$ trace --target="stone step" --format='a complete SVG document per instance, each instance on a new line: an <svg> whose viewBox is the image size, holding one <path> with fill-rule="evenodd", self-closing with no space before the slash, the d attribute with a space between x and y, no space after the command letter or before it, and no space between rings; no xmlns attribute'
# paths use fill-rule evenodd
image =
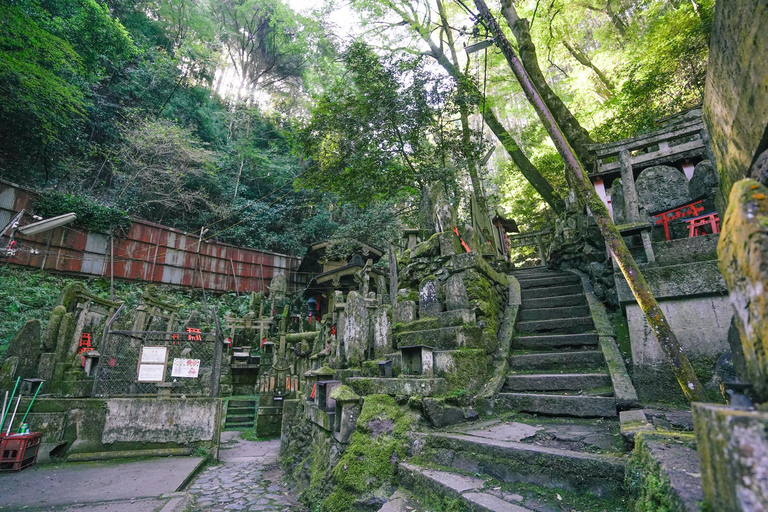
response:
<svg viewBox="0 0 768 512"><path fill-rule="evenodd" d="M437 350L452 350L462 348L484 348L481 327L466 325L468 326L443 327L443 328L406 332L402 332L395 335L396 347L419 345L424 345L432 347Z"/></svg>
<svg viewBox="0 0 768 512"><path fill-rule="evenodd" d="M568 373L566 374L538 374L508 375L504 385L503 391L511 392L522 391L576 391L611 386L611 379L609 373Z"/></svg>
<svg viewBox="0 0 768 512"><path fill-rule="evenodd" d="M517 336L513 340L512 345L514 349L527 349L540 350L555 349L565 347L573 347L594 346L598 344L599 338L596 333L578 333L576 334L554 334Z"/></svg>
<svg viewBox="0 0 768 512"><path fill-rule="evenodd" d="M410 463L400 463L398 467L398 475L402 484L416 492L427 490L431 494L438 494L444 496L450 500L460 500L463 510L475 512L531 512L531 509L510 503L483 491L485 480L480 478L442 470L421 467Z"/></svg>
<svg viewBox="0 0 768 512"><path fill-rule="evenodd" d="M255 421L250 422L232 423L225 423L225 430L241 430L250 429L255 426Z"/></svg>
<svg viewBox="0 0 768 512"><path fill-rule="evenodd" d="M476 322L476 315L474 309L457 309L455 310L450 310L442 312L438 314L438 322L440 327L444 327L459 326Z"/></svg>
<svg viewBox="0 0 768 512"><path fill-rule="evenodd" d="M609 397L582 395L566 395L523 393L498 393L496 397L496 410L501 412L508 411L532 413L555 416L600 417L614 417L618 416L615 398Z"/></svg>
<svg viewBox="0 0 768 512"><path fill-rule="evenodd" d="M232 415L234 416L227 415L226 420L227 424L234 423L242 423L253 422L255 417L254 415Z"/></svg>
<svg viewBox="0 0 768 512"><path fill-rule="evenodd" d="M430 462L455 468L471 474L486 474L499 480L510 483L517 482L549 487L570 489L579 492L589 492L600 497L617 496L623 492L624 466L622 459L608 456L468 435L447 433L436 433L428 435L421 456Z"/></svg>
<svg viewBox="0 0 768 512"><path fill-rule="evenodd" d="M509 366L511 370L521 371L542 370L554 370L558 368L567 368L573 371L581 369L587 369L599 367L605 363L602 352L597 350L579 350L581 351L557 352L550 352L527 354L511 355L509 359Z"/></svg>
<svg viewBox="0 0 768 512"><path fill-rule="evenodd" d="M526 333L556 331L563 334L574 333L583 333L594 330L594 324L590 315L583 317L577 317L563 318L548 320L522 321L517 322L515 328L516 332Z"/></svg>
<svg viewBox="0 0 768 512"><path fill-rule="evenodd" d="M583 294L583 288L581 283L577 284L573 284L562 286L557 286L529 289L523 289L521 292L523 303L529 299L546 298L568 295Z"/></svg>
<svg viewBox="0 0 768 512"><path fill-rule="evenodd" d="M228 408L235 407L256 407L257 403L257 400L228 400Z"/></svg>
<svg viewBox="0 0 768 512"><path fill-rule="evenodd" d="M547 277L518 278L522 290L535 288L550 287L564 286L573 284L580 285L581 281L580 277L570 274L564 274Z"/></svg>
<svg viewBox="0 0 768 512"><path fill-rule="evenodd" d="M582 305L578 306L552 307L529 309L530 308L521 309L519 313L519 321L525 321L546 320L579 317L585 317L590 316L590 310L588 305Z"/></svg>
<svg viewBox="0 0 768 512"><path fill-rule="evenodd" d="M548 308L587 305L586 296L582 293L571 295L565 295L557 297L550 297L531 299L527 299L523 298L521 306L521 310L529 309Z"/></svg>
<svg viewBox="0 0 768 512"><path fill-rule="evenodd" d="M256 412L256 406L252 406L244 407L246 406L235 407L231 405L227 407L227 414L247 414Z"/></svg>

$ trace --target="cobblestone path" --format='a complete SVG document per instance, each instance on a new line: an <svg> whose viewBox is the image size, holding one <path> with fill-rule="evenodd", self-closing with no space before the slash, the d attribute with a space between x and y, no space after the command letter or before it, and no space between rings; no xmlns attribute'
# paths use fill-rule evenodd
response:
<svg viewBox="0 0 768 512"><path fill-rule="evenodd" d="M223 432L219 456L220 464L207 466L188 488L183 510L190 511L230 511L294 512L300 510L295 499L289 495L287 489L282 483L282 473L278 463L279 440L257 442L242 440L238 432Z"/></svg>

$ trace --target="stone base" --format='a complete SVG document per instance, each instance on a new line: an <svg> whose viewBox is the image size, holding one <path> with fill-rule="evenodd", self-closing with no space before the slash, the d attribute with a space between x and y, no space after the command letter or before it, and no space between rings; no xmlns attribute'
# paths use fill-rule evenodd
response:
<svg viewBox="0 0 768 512"><path fill-rule="evenodd" d="M348 379L347 383L358 395L386 394L394 396L403 395L409 396L413 395L428 396L435 396L447 393L447 384L444 378L409 378L405 377L393 378L366 378L362 377Z"/></svg>
<svg viewBox="0 0 768 512"><path fill-rule="evenodd" d="M701 468L701 476L707 504L714 510L726 512L739 511L754 511L765 510L768 503L768 412L752 411L717 405L696 403L692 407Z"/></svg>

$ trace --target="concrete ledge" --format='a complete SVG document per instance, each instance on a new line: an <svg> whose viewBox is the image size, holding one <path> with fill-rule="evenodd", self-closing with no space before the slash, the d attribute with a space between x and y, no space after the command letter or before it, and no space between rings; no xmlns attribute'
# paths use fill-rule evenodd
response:
<svg viewBox="0 0 768 512"><path fill-rule="evenodd" d="M445 394L448 389L447 382L442 378L409 378L405 377L391 378L375 378L355 377L347 380L347 384L359 395L384 394L395 396L400 395L410 395L433 396Z"/></svg>
<svg viewBox="0 0 768 512"><path fill-rule="evenodd" d="M641 270L657 300L707 295L727 295L727 289L723 278L719 270L717 260L704 261L659 267L647 267ZM622 274L616 273L614 275L618 297L621 304L636 303L635 298Z"/></svg>
<svg viewBox="0 0 768 512"><path fill-rule="evenodd" d="M623 408L628 408L635 407L639 405L638 395L626 368L623 358L613 337L601 336L599 339L602 352L609 370L618 407Z"/></svg>

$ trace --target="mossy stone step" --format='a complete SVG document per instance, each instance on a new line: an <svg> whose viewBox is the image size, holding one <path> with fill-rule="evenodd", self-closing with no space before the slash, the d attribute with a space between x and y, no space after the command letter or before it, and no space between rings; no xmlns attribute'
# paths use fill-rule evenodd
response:
<svg viewBox="0 0 768 512"><path fill-rule="evenodd" d="M525 321L547 320L578 317L586 317L590 316L590 311L589 306L585 305L579 306L552 307L533 309L526 308L520 310L519 321Z"/></svg>
<svg viewBox="0 0 768 512"><path fill-rule="evenodd" d="M570 370L576 370L584 368L593 368L601 365L605 362L602 352L597 350L579 350L581 351L559 352L551 352L511 355L509 359L509 366L511 370L523 371L534 370L553 370L559 368L567 368Z"/></svg>
<svg viewBox="0 0 768 512"><path fill-rule="evenodd" d="M566 374L538 374L508 375L505 382L503 390L508 392L527 391L573 391L586 390L594 388L599 388L611 385L611 379L609 373L570 373Z"/></svg>
<svg viewBox="0 0 768 512"><path fill-rule="evenodd" d="M393 327L393 334L416 331L434 329L441 327L437 318L425 318L402 324L395 324Z"/></svg>
<svg viewBox="0 0 768 512"><path fill-rule="evenodd" d="M581 281L580 277L572 274L564 274L555 276L545 277L525 278L519 277L518 280L522 290L535 288L563 286L573 284L581 285Z"/></svg>
<svg viewBox="0 0 768 512"><path fill-rule="evenodd" d="M227 422L225 425L225 430L242 430L254 428L255 424L255 420L250 422L232 423Z"/></svg>
<svg viewBox="0 0 768 512"><path fill-rule="evenodd" d="M226 423L238 423L253 422L255 417L254 415L241 415L229 416L229 414L226 418Z"/></svg>
<svg viewBox="0 0 768 512"><path fill-rule="evenodd" d="M482 328L472 325L463 326L447 327L409 332L403 332L395 335L397 347L419 345L424 345L432 347L437 350L450 350L462 348L484 348L482 333Z"/></svg>
<svg viewBox="0 0 768 512"><path fill-rule="evenodd" d="M496 397L496 409L500 412L512 411L517 412L524 412L555 416L596 417L618 417L616 399L612 397L581 395L568 395L525 393L498 393Z"/></svg>
<svg viewBox="0 0 768 512"><path fill-rule="evenodd" d="M529 299L546 298L579 294L583 293L583 288L581 284L572 284L561 286L546 287L530 289L522 289L521 293L522 301L525 302Z"/></svg>
<svg viewBox="0 0 768 512"><path fill-rule="evenodd" d="M257 403L257 400L228 400L228 408L237 407L256 407Z"/></svg>
<svg viewBox="0 0 768 512"><path fill-rule="evenodd" d="M255 414L257 408L254 404L253 406L242 406L238 407L228 406L227 411L227 415L236 414Z"/></svg>
<svg viewBox="0 0 768 512"><path fill-rule="evenodd" d="M472 512L532 512L530 509L507 502L483 491L485 480L480 478L437 469L421 467L410 463L401 463L398 467L398 473L401 483L415 492L425 490L432 494L438 494L452 500L459 499L462 503L463 509ZM379 512L386 510L382 508Z"/></svg>
<svg viewBox="0 0 768 512"><path fill-rule="evenodd" d="M521 310L544 308L552 308L570 306L578 306L587 304L586 296L582 293L553 297L538 298L528 299L523 297L521 306Z"/></svg>
<svg viewBox="0 0 768 512"><path fill-rule="evenodd" d="M623 493L624 463L622 459L615 457L487 438L461 434L435 433L427 436L422 454L423 458L431 462L475 474L486 474L504 482L519 482L548 487L571 489L575 491L589 492L599 497L619 496Z"/></svg>
<svg viewBox="0 0 768 512"><path fill-rule="evenodd" d="M545 320L519 321L516 324L516 331L528 333L554 331L565 334L574 333L583 333L594 330L594 324L591 316L586 316L582 317L574 317Z"/></svg>
<svg viewBox="0 0 768 512"><path fill-rule="evenodd" d="M530 349L539 350L556 349L566 347L596 346L599 341L599 336L595 333L577 333L575 334L556 334L530 335L518 336L513 339L513 348L522 349Z"/></svg>

